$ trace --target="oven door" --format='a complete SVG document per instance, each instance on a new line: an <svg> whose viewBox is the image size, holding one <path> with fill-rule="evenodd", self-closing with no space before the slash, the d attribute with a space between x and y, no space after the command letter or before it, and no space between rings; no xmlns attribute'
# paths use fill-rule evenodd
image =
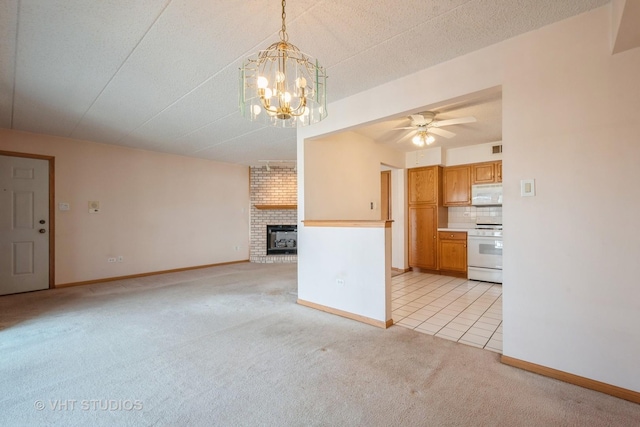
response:
<svg viewBox="0 0 640 427"><path fill-rule="evenodd" d="M502 270L502 256L503 244L502 237L478 236L468 236L468 250L467 255L469 267L476 267Z"/></svg>

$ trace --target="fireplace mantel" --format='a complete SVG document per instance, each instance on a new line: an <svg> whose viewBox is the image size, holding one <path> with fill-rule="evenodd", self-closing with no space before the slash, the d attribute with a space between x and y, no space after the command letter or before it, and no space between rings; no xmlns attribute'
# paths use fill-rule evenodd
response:
<svg viewBox="0 0 640 427"><path fill-rule="evenodd" d="M291 205L285 204L281 204L265 205L259 204L261 205L255 204L256 209L267 210L289 209L297 209L297 204L289 204Z"/></svg>

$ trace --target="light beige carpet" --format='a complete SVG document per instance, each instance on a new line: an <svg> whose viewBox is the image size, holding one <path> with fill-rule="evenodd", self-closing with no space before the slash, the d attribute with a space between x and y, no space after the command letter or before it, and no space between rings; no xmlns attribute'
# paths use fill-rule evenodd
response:
<svg viewBox="0 0 640 427"><path fill-rule="evenodd" d="M187 426L420 426L496 425L501 426L623 426L640 425L640 405L502 365L497 354L396 327L384 330L296 305L296 266L249 263L72 288L0 297L0 426L62 425L67 426Z"/></svg>

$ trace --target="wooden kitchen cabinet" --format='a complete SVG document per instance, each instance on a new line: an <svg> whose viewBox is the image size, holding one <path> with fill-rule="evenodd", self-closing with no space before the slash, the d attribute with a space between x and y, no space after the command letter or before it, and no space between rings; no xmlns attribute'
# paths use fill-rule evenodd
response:
<svg viewBox="0 0 640 427"><path fill-rule="evenodd" d="M433 166L410 169L408 171L408 185L409 205L426 204L438 204L439 200L439 189L442 173L442 168L438 166Z"/></svg>
<svg viewBox="0 0 640 427"><path fill-rule="evenodd" d="M467 232L438 231L438 269L442 272L450 272L457 276L466 277L467 271Z"/></svg>
<svg viewBox="0 0 640 427"><path fill-rule="evenodd" d="M409 266L437 272L437 227L447 227L447 210L442 204L442 166L432 166L412 169L408 169L408 226Z"/></svg>
<svg viewBox="0 0 640 427"><path fill-rule="evenodd" d="M472 177L472 184L482 184L491 183L502 182L502 161L497 161L495 162L489 162L473 164L471 165Z"/></svg>
<svg viewBox="0 0 640 427"><path fill-rule="evenodd" d="M437 247L437 205L425 205L409 207L409 266L435 270L437 269L437 259L436 255Z"/></svg>
<svg viewBox="0 0 640 427"><path fill-rule="evenodd" d="M471 167L468 165L446 167L443 171L443 202L444 206L467 206L471 205Z"/></svg>

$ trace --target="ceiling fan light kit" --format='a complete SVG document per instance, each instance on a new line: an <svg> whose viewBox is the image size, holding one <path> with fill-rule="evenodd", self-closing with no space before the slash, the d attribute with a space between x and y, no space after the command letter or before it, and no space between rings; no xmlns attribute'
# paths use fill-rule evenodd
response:
<svg viewBox="0 0 640 427"><path fill-rule="evenodd" d="M281 39L264 50L247 58L240 70L239 103L241 114L252 121L261 122L271 126L287 128L310 125L318 122L327 117L326 98L326 71L315 59L303 53L295 46L288 42L285 21L286 15L285 11L286 1L282 0L282 28L279 33Z"/></svg>
<svg viewBox="0 0 640 427"><path fill-rule="evenodd" d="M416 132L411 140L417 147L423 147L426 145L430 145L435 142L435 138L433 134L447 138L455 137L455 133L440 128L441 127L460 124L476 122L476 118L472 116L437 121L435 118L437 113L428 111L422 113L409 115L410 126L395 128L397 130L403 130L408 129ZM411 135L410 133L396 141L401 142Z"/></svg>
<svg viewBox="0 0 640 427"><path fill-rule="evenodd" d="M416 146L420 147L424 147L425 145L429 145L435 142L435 138L426 131L419 130L416 134L412 139L412 141Z"/></svg>

